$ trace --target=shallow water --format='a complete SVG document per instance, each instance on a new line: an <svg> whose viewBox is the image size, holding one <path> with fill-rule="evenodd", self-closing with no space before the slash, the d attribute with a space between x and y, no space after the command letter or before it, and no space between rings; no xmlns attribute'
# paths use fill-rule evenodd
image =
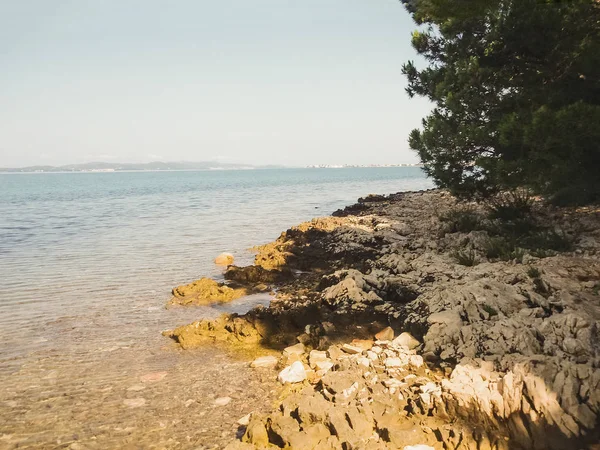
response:
<svg viewBox="0 0 600 450"><path fill-rule="evenodd" d="M211 260L224 250L235 254L237 263L247 264L252 262L251 246L273 240L286 228L319 215L326 215L368 193L385 193L431 187L418 168L376 168L368 169L299 169L244 171L0 175L0 427L0 447L81 448L188 448L228 441L235 432L235 420L252 410L268 407L274 387L271 377L248 370L246 366L214 349L197 352L180 352L159 331L226 311L243 312L258 303L267 304L270 297L261 294L216 307L164 309L171 287L207 275L219 278L222 272ZM231 404L216 408L212 397L231 396ZM160 380L142 382L154 373Z"/></svg>

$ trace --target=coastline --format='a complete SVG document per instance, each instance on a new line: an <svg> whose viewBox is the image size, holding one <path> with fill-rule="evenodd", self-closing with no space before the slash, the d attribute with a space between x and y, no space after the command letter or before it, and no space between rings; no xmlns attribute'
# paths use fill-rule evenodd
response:
<svg viewBox="0 0 600 450"><path fill-rule="evenodd" d="M368 197L328 217L315 219L284 232L277 241L258 247L254 267L227 269L226 280L248 286L267 284L278 291L269 308L256 308L244 315L227 315L213 321L204 320L166 332L185 349L218 344L255 356L283 350L283 355L256 369L275 376L284 369L301 366L299 381L284 384L281 404L269 415L254 414L241 422L243 437L228 448L260 448L270 445L297 448L401 448L413 445L428 445L433 448L585 448L597 441L600 406L600 382L598 334L600 315L600 219L597 209L559 209L536 205L535 212L539 221L559 226L574 239L572 250L535 256L529 251L520 255L520 260L501 261L483 256L488 231L450 232L440 218L457 206L455 198L442 191L434 190ZM467 249L481 259L470 268L456 263L455 251Z"/></svg>

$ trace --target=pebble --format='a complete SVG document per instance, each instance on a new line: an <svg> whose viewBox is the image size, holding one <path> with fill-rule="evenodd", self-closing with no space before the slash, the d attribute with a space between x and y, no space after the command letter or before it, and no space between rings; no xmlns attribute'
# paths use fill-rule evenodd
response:
<svg viewBox="0 0 600 450"><path fill-rule="evenodd" d="M225 406L229 404L232 400L232 398L230 397L221 397L214 400L214 405L217 406Z"/></svg>
<svg viewBox="0 0 600 450"><path fill-rule="evenodd" d="M128 407L131 408L135 408L144 406L146 404L146 400L143 398L134 398L132 399L127 399L123 400L123 404Z"/></svg>
<svg viewBox="0 0 600 450"><path fill-rule="evenodd" d="M127 391L133 391L135 392L140 391L145 389L146 387L142 385L134 385L128 388L127 387Z"/></svg>
<svg viewBox="0 0 600 450"><path fill-rule="evenodd" d="M251 413L250 413L240 418L237 422L237 424L241 426L247 426L249 423L251 415Z"/></svg>

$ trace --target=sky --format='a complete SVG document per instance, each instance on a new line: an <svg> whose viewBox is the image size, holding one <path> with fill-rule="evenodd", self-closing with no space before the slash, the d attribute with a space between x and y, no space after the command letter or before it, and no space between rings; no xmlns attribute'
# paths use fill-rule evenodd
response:
<svg viewBox="0 0 600 450"><path fill-rule="evenodd" d="M408 148L407 135L432 108L425 99L407 97L401 66L406 60L419 60L410 43L411 33L416 27L398 0L67 0L0 0L0 168L42 164L56 165L87 162L212 161L259 164L307 165L312 164L388 164L417 162L417 156Z"/></svg>

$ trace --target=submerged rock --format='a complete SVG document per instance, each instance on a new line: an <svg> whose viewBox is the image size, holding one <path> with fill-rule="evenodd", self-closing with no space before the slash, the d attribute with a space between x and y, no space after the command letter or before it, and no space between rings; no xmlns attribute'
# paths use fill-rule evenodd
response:
<svg viewBox="0 0 600 450"><path fill-rule="evenodd" d="M203 278L189 284L176 287L172 290L173 298L169 301L168 305L204 305L214 303L220 303L232 301L248 294L248 290L244 288L235 289L211 279L207 278Z"/></svg>

